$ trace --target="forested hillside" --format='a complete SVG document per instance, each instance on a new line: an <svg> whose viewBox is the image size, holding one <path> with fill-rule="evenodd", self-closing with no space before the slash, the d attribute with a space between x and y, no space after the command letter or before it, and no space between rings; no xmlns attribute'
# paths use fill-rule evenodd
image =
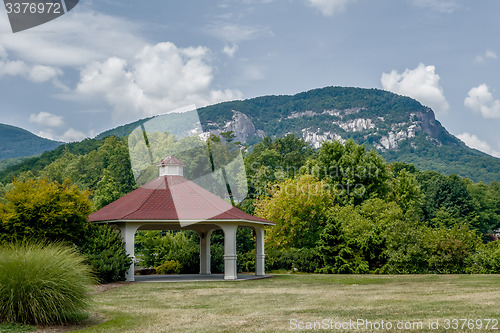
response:
<svg viewBox="0 0 500 333"><path fill-rule="evenodd" d="M54 141L39 137L32 133L23 129L13 126L2 124L0 124L0 160L5 159L9 159L40 154L41 152L52 150L62 144L61 142Z"/></svg>
<svg viewBox="0 0 500 333"><path fill-rule="evenodd" d="M388 164L377 151L357 144L353 140L325 142L320 149L314 149L302 139L291 134L281 138L274 139L267 137L244 156L246 177L238 179L248 185L248 195L245 201L235 203L245 211L276 222L276 226L269 229L267 235L267 269L294 269L306 272L341 273L487 273L500 272L500 242L496 241L500 226L500 183L494 180L489 184L479 183L454 175L447 176L434 171L423 171L410 164L398 162ZM4 212L2 206L10 208L8 199L13 197L11 191L29 187L34 178L42 184L75 184L91 198L94 211L132 191L137 185L132 171L127 140L109 137L104 140L90 140L65 146L23 163L25 171L4 173L0 187L0 220ZM149 232L138 237L142 248L138 253L146 258L145 264L158 267L172 260L183 273L193 273L197 266L198 241L193 233L178 235ZM193 169L210 168L191 147L201 147L208 143L214 149L225 140L233 140L231 133L222 133L223 140L216 136L209 137L206 144L197 135L176 141L169 133L155 142L169 142L173 145L165 151L186 152L181 160ZM239 235L238 265L240 270L248 271L253 269L252 234L242 229ZM222 236L215 232L213 239L213 253L214 273L223 268ZM5 218L5 230L15 230L16 219L9 213ZM166 245L179 243L188 250L179 254ZM18 180L15 185L9 184L14 173ZM160 251L162 256L152 256L153 251Z"/></svg>
<svg viewBox="0 0 500 333"><path fill-rule="evenodd" d="M293 134L303 139L314 148L319 148L324 141L352 139L359 144L365 144L376 149L388 161L400 161L415 164L419 169L436 171L449 175L454 173L467 178L488 183L500 180L500 159L470 148L451 134L435 119L433 111L413 99L377 89L370 89L335 87L327 87L297 94L292 96L265 96L247 100L226 102L198 109L204 133L218 134L228 131L234 131L237 140L250 146L261 141L264 137L279 138L289 134ZM145 122L148 118L107 131L99 136L101 138L109 135L126 136L137 126Z"/></svg>
<svg viewBox="0 0 500 333"><path fill-rule="evenodd" d="M0 172L0 218L10 205L11 191L28 188L34 179L40 184L74 184L90 198L96 210L126 194L158 174L154 162L171 153L178 155L187 166L185 176L195 178L189 170L210 173L215 164L202 156L207 151L225 152L221 147L230 142L243 153L246 176L236 174L237 187L248 186L248 194L244 201L234 201L241 209L278 223L267 232L267 268L329 273L500 273L500 181L500 160L468 148L459 140L451 135L435 120L433 112L412 99L377 90L350 88L326 88L291 96L272 96L218 104L199 110L203 135L192 134L181 139L170 133L151 132L147 138L138 130L135 142L127 137L145 119L113 129L96 138L64 145L36 157L27 159ZM139 235L141 255L148 266L162 267L167 261L185 273L196 270L198 242L194 233L164 235L152 232ZM252 234L242 230L239 234L239 270L253 270ZM221 271L223 266L222 235L213 233L213 272ZM130 150L135 153L147 147L150 158L131 161ZM15 230L15 216L10 213L4 220L6 230ZM189 250L180 254L164 244L180 244ZM134 178L133 164L145 170L138 179ZM223 164L228 165L235 151L230 148Z"/></svg>

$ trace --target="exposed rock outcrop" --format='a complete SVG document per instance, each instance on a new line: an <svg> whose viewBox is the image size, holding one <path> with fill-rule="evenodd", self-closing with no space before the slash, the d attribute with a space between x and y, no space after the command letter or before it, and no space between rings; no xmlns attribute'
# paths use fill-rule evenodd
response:
<svg viewBox="0 0 500 333"><path fill-rule="evenodd" d="M239 141L243 143L247 142L250 137L256 136L261 138L265 138L265 132L262 130L257 130L251 119L245 114L236 110L232 110L233 113L232 120L225 123L224 127L220 129L211 130L202 134L201 137L204 138L211 134L219 135L219 134L224 132L233 131L235 136L234 141Z"/></svg>

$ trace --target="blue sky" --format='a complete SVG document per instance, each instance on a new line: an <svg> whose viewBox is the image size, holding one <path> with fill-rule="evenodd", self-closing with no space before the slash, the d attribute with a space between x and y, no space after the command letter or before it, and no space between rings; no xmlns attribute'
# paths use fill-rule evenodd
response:
<svg viewBox="0 0 500 333"><path fill-rule="evenodd" d="M499 1L437 0L247 0L189 1L152 0L148 1L106 0L93 1L81 0L79 5L66 15L39 27L12 34L4 8L0 8L0 122L19 126L45 137L67 141L91 137L109 128L141 118L193 104L202 106L228 100L275 94L290 94L326 86L351 86L384 89L412 97L433 108L439 121L453 134L459 137L470 146L500 157L500 39Z"/></svg>

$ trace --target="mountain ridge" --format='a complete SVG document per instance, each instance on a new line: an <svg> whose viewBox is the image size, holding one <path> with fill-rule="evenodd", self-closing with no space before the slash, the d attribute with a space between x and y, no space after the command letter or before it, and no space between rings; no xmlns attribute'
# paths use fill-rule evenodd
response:
<svg viewBox="0 0 500 333"><path fill-rule="evenodd" d="M433 111L412 98L395 94L384 90L346 87L327 87L310 90L293 95L272 95L252 98L245 100L229 101L198 109L203 133L219 134L226 131L235 131L235 140L252 146L266 136L274 138L292 134L302 138L317 149L324 140L336 140L344 141L351 138L376 150L389 162L398 161L412 163L421 170L429 169L448 174L454 173L478 181L490 182L494 180L500 180L500 159L468 147L459 139L448 132L435 117ZM147 118L101 133L100 138L110 135L124 136L138 126L151 118Z"/></svg>
<svg viewBox="0 0 500 333"><path fill-rule="evenodd" d="M375 149L389 162L400 161L414 164L420 170L433 170L446 174L457 174L477 182L482 181L486 183L500 180L500 159L468 147L460 140L448 132L435 117L434 112L413 99L382 90L345 87L326 87L291 95L265 96L245 100L229 101L198 109L203 135L233 131L236 136L234 140L244 143L250 147L266 136L274 138L292 134L302 138L317 149L324 140L341 140L354 139L357 143L364 144L369 148ZM99 145L98 141L109 136L125 137L136 128L154 117L149 117L105 131L80 148L77 142L68 149L75 152L89 146ZM59 148L55 154L44 153L46 159L52 159L60 154L65 146ZM24 164L23 169L28 170L29 166Z"/></svg>
<svg viewBox="0 0 500 333"><path fill-rule="evenodd" d="M10 159L41 154L43 152L52 150L64 143L43 138L19 127L0 123L0 160Z"/></svg>

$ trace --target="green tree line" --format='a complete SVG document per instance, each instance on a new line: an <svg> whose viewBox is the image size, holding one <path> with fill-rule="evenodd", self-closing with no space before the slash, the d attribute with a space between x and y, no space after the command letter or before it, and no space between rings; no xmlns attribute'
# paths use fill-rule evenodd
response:
<svg viewBox="0 0 500 333"><path fill-rule="evenodd" d="M352 141L326 143L316 151L293 134L277 139L266 138L251 148L242 147L249 190L248 198L236 204L244 210L277 223L266 231L268 269L290 269L334 273L366 273L370 272L407 273L436 272L440 273L487 272L498 271L499 244L496 234L500 224L500 182L494 181L489 184L479 183L454 175L446 176L434 171L421 171L411 164L398 162L388 163L376 152ZM46 162L35 161L31 169L23 164L15 182L7 181L0 185L2 235L30 233L37 228L44 234L45 225L41 222L59 218L78 227L71 230L86 233L77 215L58 217L57 211L66 209L63 204L57 205L49 200L53 215L39 216L33 212L47 203L37 201L37 193L51 193L57 189L68 189L69 194L56 196L50 200L61 201L79 197L72 190L76 189L92 202L80 210L85 216L137 188L131 167L128 145L126 140L110 137L103 140L89 140L74 146L66 146L42 157ZM253 264L252 233L241 233L241 242L247 245L240 250L240 270L250 270ZM163 244L161 260L148 263L157 267L168 261L183 259L167 248L173 242L160 240L154 242L143 239L140 244ZM79 238L79 234L64 236L64 223L54 225L57 236L47 238ZM178 240L196 249L198 240L192 234ZM214 263L222 243L221 236L214 234ZM213 149L223 149L216 145L232 138L229 132L223 140L212 136ZM192 261L179 264L183 272L196 266ZM32 193L32 199L22 201L23 193ZM22 206L29 200L42 206ZM176 148L181 149L192 138L188 138ZM152 251L147 245L142 251L146 255ZM171 237L157 234L148 238ZM30 228L18 227L23 223ZM33 214L25 214L30 208Z"/></svg>

